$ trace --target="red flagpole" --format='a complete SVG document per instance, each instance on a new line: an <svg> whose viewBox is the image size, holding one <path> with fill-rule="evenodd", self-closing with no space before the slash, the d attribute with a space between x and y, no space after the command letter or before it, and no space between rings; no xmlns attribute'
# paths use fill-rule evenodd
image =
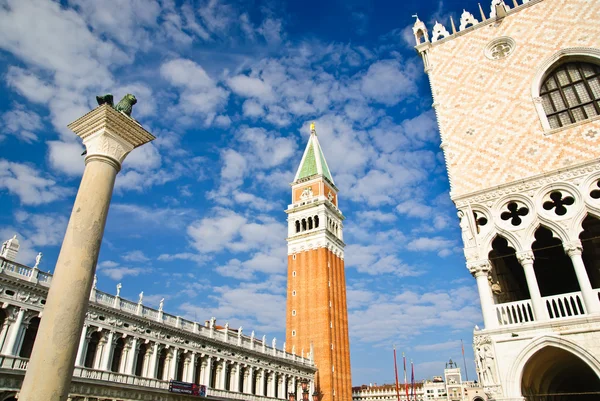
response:
<svg viewBox="0 0 600 401"><path fill-rule="evenodd" d="M407 401L409 400L409 390L407 380L406 360L406 358L404 354L403 352L403 356L404 374L404 380L406 396Z"/></svg>
<svg viewBox="0 0 600 401"><path fill-rule="evenodd" d="M394 360L395 375L396 383L395 381L396 387L396 392L398 401L400 401L399 385L398 378L397 360L396 355L396 351L395 344L393 348Z"/></svg>
<svg viewBox="0 0 600 401"><path fill-rule="evenodd" d="M415 382L414 371L414 365L412 359L411 361L411 385L412 389L411 390L413 399L416 400Z"/></svg>

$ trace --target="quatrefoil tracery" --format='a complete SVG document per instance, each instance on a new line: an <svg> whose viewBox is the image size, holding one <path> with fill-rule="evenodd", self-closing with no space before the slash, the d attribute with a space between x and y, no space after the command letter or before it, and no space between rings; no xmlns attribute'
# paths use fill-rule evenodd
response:
<svg viewBox="0 0 600 401"><path fill-rule="evenodd" d="M500 216L502 220L506 221L510 221L513 226L519 226L522 222L522 217L528 215L529 209L525 206L521 206L516 202L513 201L508 203L506 207L507 211L502 212Z"/></svg>
<svg viewBox="0 0 600 401"><path fill-rule="evenodd" d="M565 215L568 211L566 206L570 206L575 203L575 199L571 196L567 194L563 195L562 191L555 191L549 194L550 200L543 203L543 208L548 211L552 211L554 208L554 213L559 216Z"/></svg>

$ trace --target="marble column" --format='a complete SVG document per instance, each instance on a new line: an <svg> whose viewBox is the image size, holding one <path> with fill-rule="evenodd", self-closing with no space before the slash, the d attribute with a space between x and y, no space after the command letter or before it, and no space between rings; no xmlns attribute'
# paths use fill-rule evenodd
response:
<svg viewBox="0 0 600 401"><path fill-rule="evenodd" d="M21 329L23 322L25 311L22 307L18 312L15 321L12 323L8 332L8 337L4 351L5 354L10 355L14 355L18 354L15 348Z"/></svg>
<svg viewBox="0 0 600 401"><path fill-rule="evenodd" d="M208 356L206 362L204 384L208 387L210 388L211 384L212 366L212 357Z"/></svg>
<svg viewBox="0 0 600 401"><path fill-rule="evenodd" d="M185 379L184 380L190 383L194 383L196 362L196 352L191 352L190 355L187 374Z"/></svg>
<svg viewBox="0 0 600 401"><path fill-rule="evenodd" d="M114 337L115 332L111 330L108 333L105 346L103 350L102 356L102 360L100 368L102 370L109 371L111 367L112 357L114 349L115 342Z"/></svg>
<svg viewBox="0 0 600 401"><path fill-rule="evenodd" d="M258 386L259 388L257 392L257 395L265 396L265 389L266 371L263 367L263 369L261 369L259 382Z"/></svg>
<svg viewBox="0 0 600 401"><path fill-rule="evenodd" d="M543 302L534 269L534 254L531 250L527 251L519 252L516 256L524 271L530 295L533 310L536 321L544 321L549 319L548 314Z"/></svg>
<svg viewBox="0 0 600 401"><path fill-rule="evenodd" d="M149 373L148 377L153 378L157 378L157 367L159 356L159 344L155 342L150 364Z"/></svg>
<svg viewBox="0 0 600 401"><path fill-rule="evenodd" d="M135 375L135 368L137 363L137 359L139 351L138 346L138 337L132 337L130 341L130 349L127 355L127 360L124 372L129 375Z"/></svg>
<svg viewBox="0 0 600 401"><path fill-rule="evenodd" d="M563 244L566 253L571 259L581 291L586 310L588 314L596 313L600 312L600 302L591 285L582 257L582 243L578 240Z"/></svg>
<svg viewBox="0 0 600 401"><path fill-rule="evenodd" d="M87 334L87 331L89 326L88 325L84 325L80 338L76 360L75 364L79 367L83 367L84 365L85 360L85 356L87 349L87 345L89 341Z"/></svg>
<svg viewBox="0 0 600 401"><path fill-rule="evenodd" d="M153 140L153 136L141 127L136 121L104 103L68 126L81 138L87 150L86 165L58 258L37 336L41 341L35 342L19 397L20 401L65 401L68 395L89 298L116 176L127 154L135 148Z"/></svg>
<svg viewBox="0 0 600 401"><path fill-rule="evenodd" d="M495 306L492 293L488 281L488 275L491 270L491 265L488 259L476 261L468 262L468 268L472 275L475 277L478 289L485 328L488 329L494 328L498 326L498 320L496 315Z"/></svg>
<svg viewBox="0 0 600 401"><path fill-rule="evenodd" d="M235 374L232 375L233 385L229 387L231 391L240 392L241 392L239 387L241 374L241 365L238 361L235 365Z"/></svg>
<svg viewBox="0 0 600 401"><path fill-rule="evenodd" d="M179 349L177 348L173 348L172 355L171 365L169 371L169 375L166 377L169 379L175 380L177 375L178 361Z"/></svg>
<svg viewBox="0 0 600 401"><path fill-rule="evenodd" d="M10 327L10 323L9 319L5 319L5 320L2 325L2 328L0 332L0 350L3 349L7 339L7 335Z"/></svg>

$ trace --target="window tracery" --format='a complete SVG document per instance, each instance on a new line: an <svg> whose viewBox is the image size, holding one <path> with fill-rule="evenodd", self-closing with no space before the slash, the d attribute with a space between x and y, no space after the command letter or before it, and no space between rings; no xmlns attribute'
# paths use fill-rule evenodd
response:
<svg viewBox="0 0 600 401"><path fill-rule="evenodd" d="M553 70L541 85L540 94L542 105L551 129L555 129L600 115L600 66L587 62L570 62L561 65Z"/></svg>

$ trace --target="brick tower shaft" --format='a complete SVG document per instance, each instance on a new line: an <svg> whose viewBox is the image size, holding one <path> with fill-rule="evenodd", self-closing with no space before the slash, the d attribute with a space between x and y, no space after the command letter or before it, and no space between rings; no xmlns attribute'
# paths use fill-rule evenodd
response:
<svg viewBox="0 0 600 401"><path fill-rule="evenodd" d="M311 135L292 186L292 203L288 208L288 270L286 337L287 343L297 354L313 352L313 357L318 370L314 389L320 394L319 401L351 401L351 377L344 261L344 245L342 231L344 217L338 207L338 191L334 183L317 138L313 123L311 127Z"/></svg>

